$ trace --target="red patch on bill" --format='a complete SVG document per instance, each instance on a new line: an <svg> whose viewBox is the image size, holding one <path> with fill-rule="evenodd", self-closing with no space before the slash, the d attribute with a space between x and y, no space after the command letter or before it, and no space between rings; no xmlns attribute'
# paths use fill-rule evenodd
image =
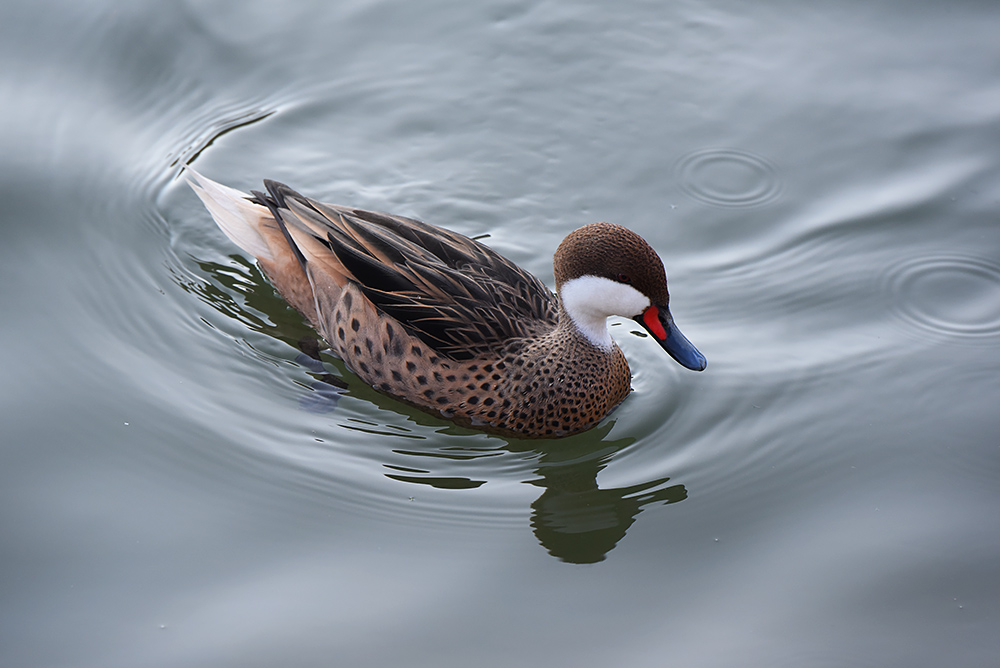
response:
<svg viewBox="0 0 1000 668"><path fill-rule="evenodd" d="M661 341L667 339L667 334L660 321L658 315L659 312L657 306L649 306L643 313L643 322L652 333Z"/></svg>

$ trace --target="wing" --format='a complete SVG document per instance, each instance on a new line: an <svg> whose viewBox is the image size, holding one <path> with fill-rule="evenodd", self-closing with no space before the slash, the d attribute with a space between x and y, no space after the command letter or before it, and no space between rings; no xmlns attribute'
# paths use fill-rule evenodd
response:
<svg viewBox="0 0 1000 668"><path fill-rule="evenodd" d="M334 282L352 281L379 311L398 320L405 328L441 354L452 359L470 359L495 352L508 340L536 335L555 326L558 309L556 298L538 279L489 248L465 236L409 218L316 202L275 181L265 181L267 193L254 192L252 202L269 208L308 275L329 266Z"/></svg>

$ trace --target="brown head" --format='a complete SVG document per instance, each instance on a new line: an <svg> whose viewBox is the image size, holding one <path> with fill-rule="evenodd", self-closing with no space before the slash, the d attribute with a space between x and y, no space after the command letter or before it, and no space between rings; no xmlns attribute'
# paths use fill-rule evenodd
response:
<svg viewBox="0 0 1000 668"><path fill-rule="evenodd" d="M650 298L653 303L666 305L669 299L665 270L661 260L655 250L639 235L620 225L604 222L585 225L569 234L558 247L554 257L554 267L557 292L567 280L587 275L596 276L631 285Z"/></svg>
<svg viewBox="0 0 1000 668"><path fill-rule="evenodd" d="M554 258L554 269L557 289L564 309L579 331L594 345L604 348L614 345L606 329L606 318L614 315L635 318L680 365L695 370L703 370L706 364L704 356L681 334L674 324L669 309L669 295L664 267L658 255L639 235L619 225L608 223L596 223L582 227L568 235L557 249Z"/></svg>

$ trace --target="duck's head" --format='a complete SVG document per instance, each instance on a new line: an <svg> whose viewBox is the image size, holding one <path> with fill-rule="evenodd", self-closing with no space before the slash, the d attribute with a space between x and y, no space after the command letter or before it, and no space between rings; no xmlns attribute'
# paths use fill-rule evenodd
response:
<svg viewBox="0 0 1000 668"><path fill-rule="evenodd" d="M669 296L665 271L659 256L641 237L624 227L609 223L593 223L568 234L553 256L556 285L563 307L579 331L593 344L603 348L611 348L613 344L606 326L607 317L614 315L633 318L682 366L697 371L704 370L707 363L705 358L683 335L675 325L669 310Z"/></svg>

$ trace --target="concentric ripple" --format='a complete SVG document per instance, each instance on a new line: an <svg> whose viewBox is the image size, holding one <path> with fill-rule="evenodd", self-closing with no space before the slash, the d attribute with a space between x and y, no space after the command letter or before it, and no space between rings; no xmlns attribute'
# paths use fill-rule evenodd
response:
<svg viewBox="0 0 1000 668"><path fill-rule="evenodd" d="M915 258L891 267L886 275L886 286L892 299L893 310L903 322L923 332L946 337L974 340L1000 336L1000 265L984 258L960 255L941 255Z"/></svg>
<svg viewBox="0 0 1000 668"><path fill-rule="evenodd" d="M678 179L684 191L696 199L712 205L730 207L747 207L759 205L775 199L781 191L776 169L766 159L748 152L732 149L702 149L683 156L677 163Z"/></svg>

